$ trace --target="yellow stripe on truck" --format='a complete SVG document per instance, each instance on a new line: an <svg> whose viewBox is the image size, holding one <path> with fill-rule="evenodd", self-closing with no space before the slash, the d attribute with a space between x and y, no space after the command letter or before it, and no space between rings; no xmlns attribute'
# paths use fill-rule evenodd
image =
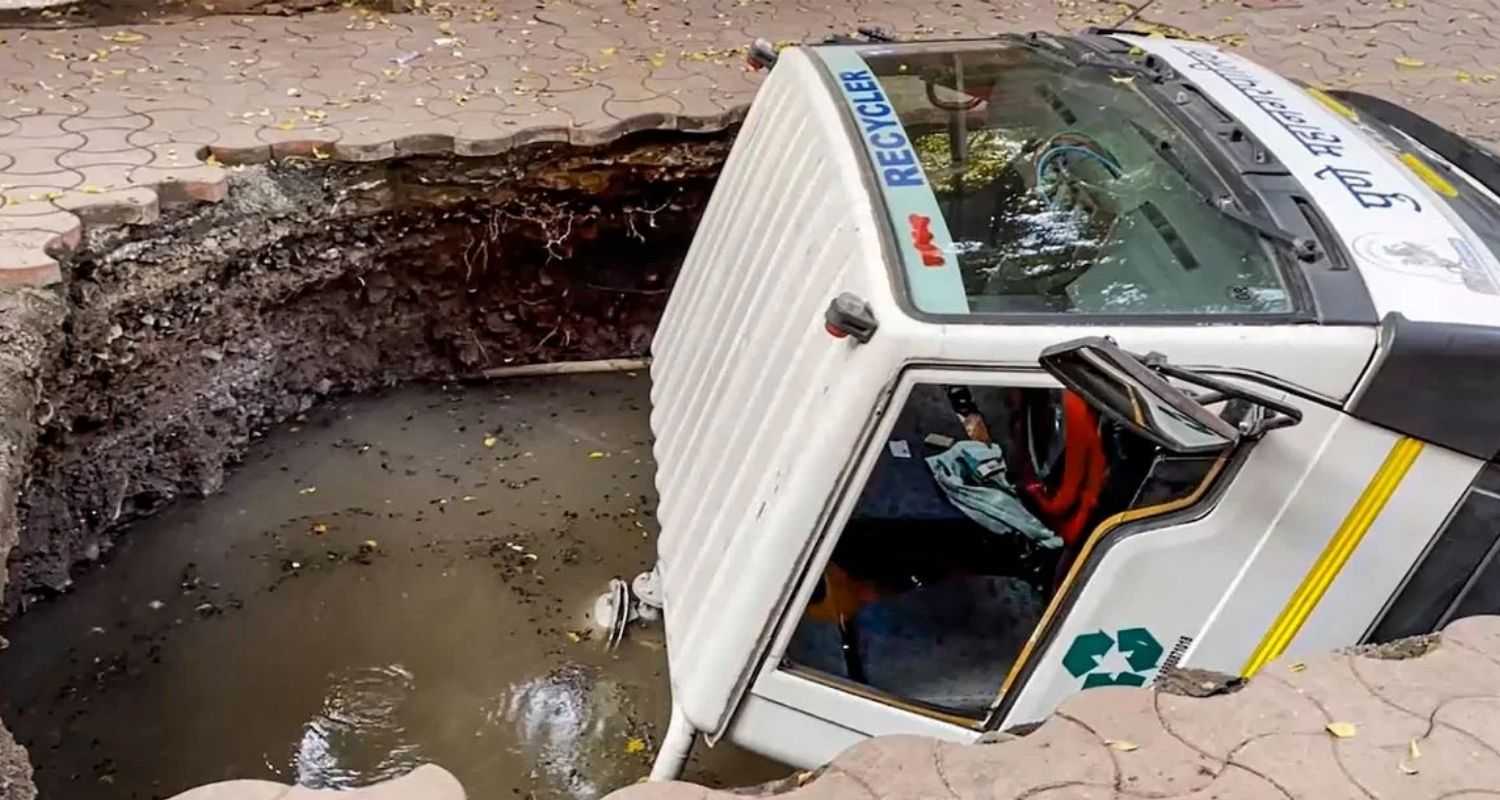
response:
<svg viewBox="0 0 1500 800"><path fill-rule="evenodd" d="M1400 484L1423 449L1422 441L1403 436L1395 443L1384 461L1331 538L1322 552L1267 632L1242 669L1242 676L1251 677L1266 664L1283 653L1307 620Z"/></svg>
<svg viewBox="0 0 1500 800"><path fill-rule="evenodd" d="M1448 181L1431 166L1413 153L1402 153L1399 157L1400 161L1420 179L1437 193L1445 197L1454 198L1458 197L1458 191L1454 185Z"/></svg>

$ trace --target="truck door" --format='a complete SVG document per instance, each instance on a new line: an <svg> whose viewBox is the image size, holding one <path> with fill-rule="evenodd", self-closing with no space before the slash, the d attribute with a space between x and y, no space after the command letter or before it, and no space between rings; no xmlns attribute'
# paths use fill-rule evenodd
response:
<svg viewBox="0 0 1500 800"><path fill-rule="evenodd" d="M1234 448L1182 455L1114 426L1042 370L910 370L903 376L820 542L817 553L731 733L733 739L792 763L818 764L865 736L911 732L965 741L1000 722L1004 698L1022 688L1016 681L1058 599L1101 525L1119 526L1121 519L1190 518L1219 497L1215 483L1233 474ZM1110 658L1079 672L1072 689L1109 683L1143 685L1167 657L1168 632L1187 626L1166 610L1111 638ZM1057 663L1042 671L1059 674L1069 667Z"/></svg>

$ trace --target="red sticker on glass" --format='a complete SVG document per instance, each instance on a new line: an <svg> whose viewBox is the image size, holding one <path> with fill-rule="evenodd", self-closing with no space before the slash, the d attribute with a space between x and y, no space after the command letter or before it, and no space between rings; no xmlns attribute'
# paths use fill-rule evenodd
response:
<svg viewBox="0 0 1500 800"><path fill-rule="evenodd" d="M939 267L945 265L945 260L941 250L934 244L934 236L931 230L931 219L927 216L913 213L908 217L913 245L920 257L925 267Z"/></svg>

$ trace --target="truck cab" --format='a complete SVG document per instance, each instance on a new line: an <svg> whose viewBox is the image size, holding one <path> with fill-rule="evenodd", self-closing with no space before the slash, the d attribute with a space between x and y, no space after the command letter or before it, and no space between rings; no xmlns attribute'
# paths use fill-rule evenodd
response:
<svg viewBox="0 0 1500 800"><path fill-rule="evenodd" d="M1070 693L1103 685L1143 686L1176 665L1250 676L1277 657L1436 630L1454 616L1500 610L1500 368L1500 167L1487 151L1402 109L1362 95L1322 93L1205 44L1111 32L784 49L750 110L688 254L653 346L652 422L660 492L658 563L636 586L662 607L673 696L673 717L653 777L674 777L695 738L727 739L798 767L820 764L865 737L908 732L961 741L1043 720Z"/></svg>

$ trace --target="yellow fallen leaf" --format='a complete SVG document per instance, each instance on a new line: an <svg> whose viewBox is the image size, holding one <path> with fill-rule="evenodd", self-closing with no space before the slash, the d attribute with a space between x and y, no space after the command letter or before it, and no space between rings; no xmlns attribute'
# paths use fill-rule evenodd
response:
<svg viewBox="0 0 1500 800"><path fill-rule="evenodd" d="M487 448L492 448L496 445L498 441L497 437L492 435L484 437L482 441L483 446Z"/></svg>
<svg viewBox="0 0 1500 800"><path fill-rule="evenodd" d="M1398 767L1403 774L1412 775L1418 774L1419 770L1415 765L1416 761L1421 758L1421 752L1418 746L1416 738L1409 739L1408 757L1399 762Z"/></svg>
<svg viewBox="0 0 1500 800"><path fill-rule="evenodd" d="M295 121L290 120L286 120L277 123L274 127L275 127L281 130L288 131L295 129L296 125Z"/></svg>
<svg viewBox="0 0 1500 800"><path fill-rule="evenodd" d="M644 740L638 737L633 737L628 739L625 745L625 752L632 754L643 752L646 748L646 744Z"/></svg>
<svg viewBox="0 0 1500 800"><path fill-rule="evenodd" d="M1393 59L1395 64L1401 67L1408 68L1420 68L1425 66L1425 61L1407 56L1398 56Z"/></svg>
<svg viewBox="0 0 1500 800"><path fill-rule="evenodd" d="M1306 664L1301 662L1297 662L1290 665L1289 668L1290 672L1298 673L1306 670Z"/></svg>
<svg viewBox="0 0 1500 800"><path fill-rule="evenodd" d="M317 489L315 486L310 486L299 490L299 494L305 495L310 494L316 493Z"/></svg>
<svg viewBox="0 0 1500 800"><path fill-rule="evenodd" d="M104 192L104 189L98 186L92 185L86 185L80 188L84 193L93 194L99 194Z"/></svg>
<svg viewBox="0 0 1500 800"><path fill-rule="evenodd" d="M1137 750L1139 746L1135 743L1128 740L1106 740L1105 744L1112 749L1123 752L1131 752Z"/></svg>
<svg viewBox="0 0 1500 800"><path fill-rule="evenodd" d="M566 635L572 642L577 643L582 642L582 637L577 633L573 631L567 631Z"/></svg>
<svg viewBox="0 0 1500 800"><path fill-rule="evenodd" d="M311 152L315 158L319 160L326 160L332 158L332 154L323 151L316 147L314 147Z"/></svg>
<svg viewBox="0 0 1500 800"><path fill-rule="evenodd" d="M221 166L221 162L211 153L204 159L204 163L209 166Z"/></svg>
<svg viewBox="0 0 1500 800"><path fill-rule="evenodd" d="M311 526L311 532L316 535L320 535L325 534L328 530L328 525L323 523L317 523Z"/></svg>
<svg viewBox="0 0 1500 800"><path fill-rule="evenodd" d="M1409 758L1414 761L1421 757L1421 752L1415 738L1409 740Z"/></svg>
<svg viewBox="0 0 1500 800"><path fill-rule="evenodd" d="M1326 730L1336 738L1351 738L1357 735L1357 728L1353 723L1345 722L1331 722L1326 725Z"/></svg>
<svg viewBox="0 0 1500 800"><path fill-rule="evenodd" d="M373 539L367 539L362 543L365 548L373 550L378 548L378 542Z"/></svg>
<svg viewBox="0 0 1500 800"><path fill-rule="evenodd" d="M614 55L617 51L617 47L607 47L599 49L600 54L604 56L610 56Z"/></svg>
<svg viewBox="0 0 1500 800"><path fill-rule="evenodd" d="M1468 71L1459 70L1455 76L1456 80L1461 83L1471 83L1474 77Z"/></svg>
<svg viewBox="0 0 1500 800"><path fill-rule="evenodd" d="M453 30L451 22L444 21L438 24L437 29L441 32L447 34L451 34Z"/></svg>
<svg viewBox="0 0 1500 800"><path fill-rule="evenodd" d="M605 457L605 453L601 451L594 451L588 454L588 459L601 459Z"/></svg>
<svg viewBox="0 0 1500 800"><path fill-rule="evenodd" d="M141 34L129 31L118 31L107 37L102 37L109 41L121 44L131 44L145 41L145 36Z"/></svg>

